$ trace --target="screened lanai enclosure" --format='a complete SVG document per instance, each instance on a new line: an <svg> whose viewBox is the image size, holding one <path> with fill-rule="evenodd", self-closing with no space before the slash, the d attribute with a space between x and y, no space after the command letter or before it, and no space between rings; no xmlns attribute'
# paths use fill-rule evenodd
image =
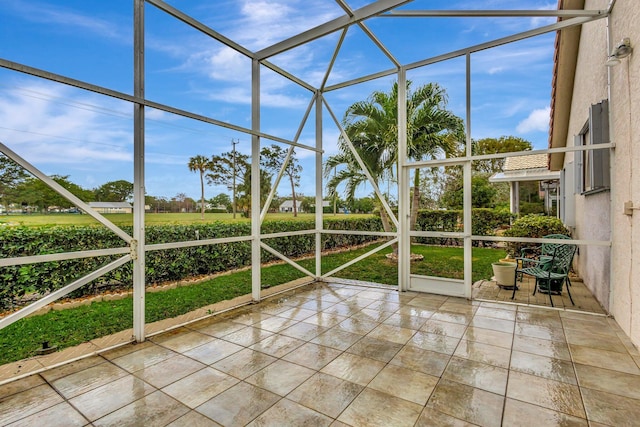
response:
<svg viewBox="0 0 640 427"><path fill-rule="evenodd" d="M616 166L611 143L548 148L549 122L552 89L558 76L553 63L562 39L558 36L609 18L609 10L539 8L538 2L503 2L505 9L480 9L482 2L381 0L375 2L348 0L300 2L187 2L152 0L99 2L10 2L2 6L3 35L1 59L0 152L69 201L110 235L100 247L69 251L64 242L42 254L32 248L0 260L0 267L28 273L35 264L64 269L69 261L101 259L99 269L64 273L65 283L0 320L3 329L69 294L123 268L131 269L133 340L140 342L164 327L149 328L144 319L150 285L148 256L185 248L222 253L241 246L250 252L251 297L241 303L260 302L265 296L263 269L266 261L281 260L304 279L295 283L340 282L341 274L365 258L393 248L398 257L384 266L397 273L397 291L426 293L473 299L475 249L515 243L536 245L544 239L507 237L476 227L474 177L482 170L476 166L532 154L567 155L607 152L611 170ZM157 200L150 204L147 197L199 192L198 173L188 171L189 157L221 155L245 156L248 167L233 185L212 184L206 187L211 196L244 186L244 199L237 198L238 212L245 212L245 226L224 237L213 235L149 234L148 212L162 212ZM389 220L386 229L356 229L329 223L336 210L315 209L314 225L282 230L264 225L274 198L292 193L286 167L295 160L303 167L297 192L312 197L317 208L349 193L374 199L381 216ZM54 179L63 176L88 188L118 178L132 182L133 227L122 227ZM436 185L445 174L458 176L461 215L453 230L412 226L412 209L417 207L416 186L433 199L445 189ZM410 258L412 241L452 241L461 267L456 277L439 277L422 272ZM442 90L442 102L435 106L457 118L456 124L432 130L414 127L416 108L410 101L418 89L432 83ZM326 241L356 235L367 249L337 266L322 265ZM384 129L354 131L353 107L374 100L369 106L395 123ZM528 150L476 153L473 141L510 135L532 142ZM289 238L302 236L311 242L313 263L305 264L285 250ZM612 238L574 238L572 244L609 254ZM265 147L279 147L279 167L267 173L260 155ZM168 254L161 262L176 266L185 260ZM375 102L374 93L389 94L386 106ZM355 213L339 207L337 214L347 218ZM352 174L358 181L337 179Z"/></svg>

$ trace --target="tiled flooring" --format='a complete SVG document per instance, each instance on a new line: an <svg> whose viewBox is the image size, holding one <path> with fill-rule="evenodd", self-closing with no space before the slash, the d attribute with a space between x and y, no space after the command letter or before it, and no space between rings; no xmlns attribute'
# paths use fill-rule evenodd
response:
<svg viewBox="0 0 640 427"><path fill-rule="evenodd" d="M534 296L535 279L529 276L525 276L522 282L518 282L519 289L515 292L515 297L512 301L513 290L499 288L495 281L483 280L475 283L472 290L474 299L478 299L505 302L514 302L538 306L551 307L549 295L546 293L537 292ZM570 299L565 285L561 295L556 294L552 294L553 302L555 307L601 314L607 314L599 303L582 281L580 278L573 278L570 290L574 305Z"/></svg>
<svg viewBox="0 0 640 427"><path fill-rule="evenodd" d="M0 386L0 425L51 426L209 426L221 425L284 426L469 426L605 426L638 425L640 418L640 355L612 320L601 316L523 306L467 301L462 299L348 285L314 284L258 304L191 324L137 345L130 345Z"/></svg>

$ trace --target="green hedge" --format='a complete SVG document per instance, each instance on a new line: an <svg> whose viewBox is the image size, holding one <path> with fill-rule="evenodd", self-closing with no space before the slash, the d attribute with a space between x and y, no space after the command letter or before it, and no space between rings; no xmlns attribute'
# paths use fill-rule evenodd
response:
<svg viewBox="0 0 640 427"><path fill-rule="evenodd" d="M416 230L425 231L452 232L461 232L463 227L463 210L419 210L416 226ZM502 227L509 225L512 215L507 211L482 208L474 208L472 211L472 235L490 236L495 235L495 230ZM434 238L428 237L420 237L415 240L419 243L442 245L448 246L461 244L461 239L438 237ZM482 246L482 242L474 242L474 246Z"/></svg>
<svg viewBox="0 0 640 427"><path fill-rule="evenodd" d="M247 241L167 250L148 251L146 257L146 282L151 284L182 279L188 277L211 274L249 265L251 261L251 243ZM120 247L127 246L124 241L105 228L89 226L81 227L20 227L0 229L0 258L5 258ZM57 289L118 258L118 255L6 267L0 268L0 309L10 308L25 294L34 292L43 295ZM250 223L234 223L214 222L205 224L148 226L146 230L146 244L152 244L250 235L251 231ZM96 293L105 288L130 288L132 281L132 263L128 263L73 292L72 297ZM315 248L315 233L303 235L266 239L266 243L286 256L294 257L313 252ZM366 218L327 220L324 225L326 229L382 231L380 218ZM352 246L376 240L376 236L349 235L343 234L331 235L327 234L322 237L322 249L329 249ZM262 234L314 229L314 221L275 221L264 221L262 228ZM262 251L262 261L267 262L276 259L270 253ZM132 227L122 227L131 236Z"/></svg>
<svg viewBox="0 0 640 427"><path fill-rule="evenodd" d="M515 221L510 229L505 231L504 236L513 237L518 237L541 238L547 235L554 234L563 234L569 236L570 232L563 224L561 220L555 217L531 214L522 217ZM507 252L512 257L516 257L520 256L520 252L523 247L540 246L536 244L507 242Z"/></svg>
<svg viewBox="0 0 640 427"><path fill-rule="evenodd" d="M0 258L5 258L120 247L126 246L125 242L103 227L83 226L67 226L63 227L13 227L0 229ZM250 265L251 257L251 243L240 242L146 252L146 279L149 284L178 280L193 276L206 275ZM42 295L56 290L119 257L117 255L73 260L32 264L0 268L0 309L10 308L25 294L34 292ZM146 231L146 244L152 244L249 235L252 231L250 223L213 222L204 224L147 226ZM132 264L128 263L73 292L73 296L97 293L105 289L124 289L132 287ZM416 229L434 231L461 231L462 211L440 211L420 210ZM297 257L315 251L315 233L302 235L265 239L265 243L289 257ZM509 212L486 209L473 209L473 235L493 235L495 229L509 223L510 216ZM325 229L348 230L382 231L380 218L351 218L327 219L324 225ZM362 244L376 240L375 236L336 234L322 234L322 250ZM276 220L263 222L262 234L314 229L315 221L291 221ZM445 245L459 245L459 239L437 238L417 238L418 243ZM272 254L262 251L262 262L268 262L276 259ZM132 227L122 227L127 233L132 234Z"/></svg>

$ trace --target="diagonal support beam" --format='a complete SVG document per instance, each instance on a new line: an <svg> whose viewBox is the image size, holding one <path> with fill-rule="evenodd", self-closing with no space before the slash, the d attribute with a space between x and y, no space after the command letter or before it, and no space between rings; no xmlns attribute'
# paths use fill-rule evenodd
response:
<svg viewBox="0 0 640 427"><path fill-rule="evenodd" d="M344 264L331 271L326 273L321 276L323 278L329 277L338 272L376 253L387 247L388 247L398 242L398 238L395 238L379 246Z"/></svg>
<svg viewBox="0 0 640 427"><path fill-rule="evenodd" d="M64 76L0 58L0 68L4 68L45 79L51 81L75 87L110 97L141 105L184 117L251 135L256 135L263 138L290 145L294 145L301 148L312 151L317 151L314 147L309 146L290 141L276 136L267 134L223 121L215 119L188 111L135 96Z"/></svg>
<svg viewBox="0 0 640 427"><path fill-rule="evenodd" d="M260 223L262 224L265 218L276 192L281 180L285 173L285 172L294 150L294 146L290 146L288 150L285 158L277 176L273 184L270 192L264 205L260 215Z"/></svg>
<svg viewBox="0 0 640 427"><path fill-rule="evenodd" d="M355 24L373 16L381 14L413 0L380 0L354 11L352 16L346 15L320 25L283 41L261 50L256 53L257 59L262 60L268 58L286 51L329 34L353 24Z"/></svg>
<svg viewBox="0 0 640 427"><path fill-rule="evenodd" d="M5 317L0 320L0 330L25 317L52 302L60 298L103 275L123 265L131 260L131 255L126 255L102 267L79 279L69 284L64 287L53 292L24 308Z"/></svg>
<svg viewBox="0 0 640 427"><path fill-rule="evenodd" d="M412 63L405 66L407 70L418 68L423 66L473 53L499 46L537 36L543 34L579 25L601 19L606 18L606 14L586 17L575 17L560 21L556 23L515 34L479 44L466 48L454 51L428 59Z"/></svg>
<svg viewBox="0 0 640 427"><path fill-rule="evenodd" d="M126 242L130 244L133 238L121 229L98 213L86 203L70 192L48 176L35 167L5 145L0 142L0 151L33 175L42 181L51 188L109 229Z"/></svg>
<svg viewBox="0 0 640 427"><path fill-rule="evenodd" d="M252 59L254 58L254 54L249 50L238 44L185 13L161 0L146 0L146 2L151 4L161 10L177 19L198 30L212 38L218 41L242 54Z"/></svg>
<svg viewBox="0 0 640 427"><path fill-rule="evenodd" d="M362 160L354 146L325 99L323 99L326 107L347 144L363 172L372 186L375 192L396 228L398 228L399 223L396 217L372 176L365 164Z"/></svg>
<svg viewBox="0 0 640 427"><path fill-rule="evenodd" d="M607 10L398 10L380 15L380 17L561 17L565 18L572 17L590 17L607 14Z"/></svg>
<svg viewBox="0 0 640 427"><path fill-rule="evenodd" d="M295 146L291 145L288 151L285 159L267 198L266 202L261 212L260 219L260 223L262 224L265 218L271 203L281 180L285 172L294 150ZM310 113L316 101L317 93L314 94L309 104L298 129L293 142L297 143L307 121Z"/></svg>
<svg viewBox="0 0 640 427"><path fill-rule="evenodd" d="M387 57L398 69L401 65L399 62L377 37L368 27L367 25L362 22L359 22L358 25L362 30L372 41ZM349 5L347 4L345 0L335 0L343 9L349 16L353 16L353 11Z"/></svg>
<svg viewBox="0 0 640 427"><path fill-rule="evenodd" d="M323 91L333 68L338 55L347 33L348 29L346 27L342 32L334 50L334 52L331 59L324 76L319 90Z"/></svg>
<svg viewBox="0 0 640 427"><path fill-rule="evenodd" d="M440 55L408 64L403 67L407 70L410 70L462 56L468 53L472 53L498 46L525 39L551 32L605 18L607 15L603 15L569 18L553 24L530 30L476 45L450 52ZM397 69L389 69L329 86L325 88L325 92L332 91L357 84L388 76L397 73Z"/></svg>
<svg viewBox="0 0 640 427"><path fill-rule="evenodd" d="M52 262L70 260L84 258L105 256L126 254L131 252L131 247L126 247L124 248L118 248L94 250L70 252L48 254L7 258L0 259L0 267L23 265L48 262Z"/></svg>
<svg viewBox="0 0 640 427"><path fill-rule="evenodd" d="M145 0L149 3L168 14L205 34L210 37L220 42L226 46L251 59L255 59L255 54L248 49L228 38L206 25L174 7L161 0ZM311 91L315 90L311 85L297 77L289 73L275 65L264 60L262 64L271 69L275 72L307 89Z"/></svg>
<svg viewBox="0 0 640 427"><path fill-rule="evenodd" d="M265 250L270 253L289 264L290 265L310 277L315 277L315 275L289 258L272 248L263 242L260 242L260 246Z"/></svg>

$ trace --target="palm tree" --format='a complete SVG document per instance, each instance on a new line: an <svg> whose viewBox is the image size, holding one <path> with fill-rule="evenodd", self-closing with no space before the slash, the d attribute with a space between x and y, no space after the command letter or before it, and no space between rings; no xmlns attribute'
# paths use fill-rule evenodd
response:
<svg viewBox="0 0 640 427"><path fill-rule="evenodd" d="M393 180L397 171L398 153L397 131L398 127L398 84L394 83L390 92L374 91L367 100L354 103L346 111L343 120L343 128L377 185L386 179ZM418 87L415 91L411 92L411 82L407 80L407 135L408 157L415 160L422 160L454 153L459 141L463 138L463 121L446 108L447 104L446 91L437 84L431 83ZM342 136L338 142L339 154L330 157L325 164L325 176L330 177L328 187L330 194L335 194L337 187L344 182L347 201L353 200L357 188L367 180ZM420 195L419 185L420 181L419 171L417 168L414 175L414 185L411 221L411 228L415 228ZM389 232L391 228L385 209L380 209L384 230ZM338 168L339 172L334 172L334 168Z"/></svg>
<svg viewBox="0 0 640 427"><path fill-rule="evenodd" d="M416 161L434 159L443 156L448 157L456 153L458 147L465 138L463 120L447 109L447 97L445 89L433 82L420 87L409 96L409 91L411 82L407 82L407 133L408 157ZM413 197L411 208L410 228L415 229L420 201L420 169L415 169L414 174Z"/></svg>
<svg viewBox="0 0 640 427"><path fill-rule="evenodd" d="M210 162L208 157L201 155L197 155L190 158L188 165L189 170L193 172L199 172L200 175L201 193L200 203L201 207L201 219L204 219L205 206L204 191L204 175L206 171L210 169Z"/></svg>

